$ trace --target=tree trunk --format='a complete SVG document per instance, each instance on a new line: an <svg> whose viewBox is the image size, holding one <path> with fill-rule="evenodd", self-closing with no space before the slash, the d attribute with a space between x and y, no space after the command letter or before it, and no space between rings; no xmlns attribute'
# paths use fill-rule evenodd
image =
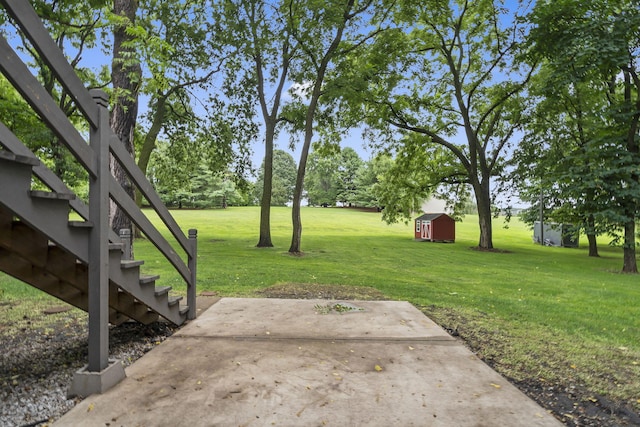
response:
<svg viewBox="0 0 640 427"><path fill-rule="evenodd" d="M628 219L624 225L624 244L623 267L622 272L637 274L638 272L636 257L636 233L635 218L637 217L638 207L637 197L628 201L625 211L625 215ZM640 147L637 141L637 137L639 126L640 114L634 113L632 117L626 137L627 137L626 150L636 158L640 152ZM632 101L632 94L637 87L637 80L633 79L636 85L632 85L632 79L631 75L628 71L624 71L625 91L624 97L627 105L634 105L635 108L640 107L640 97L636 98L635 102ZM637 187L640 182L640 176L635 172L631 174L632 185Z"/></svg>
<svg viewBox="0 0 640 427"><path fill-rule="evenodd" d="M313 134L312 125L312 121L305 130L305 139L301 153L297 174L293 198L292 213L292 241L289 249L289 253L296 254L301 254L301 236L302 232L301 213L301 204L307 160Z"/></svg>
<svg viewBox="0 0 640 427"><path fill-rule="evenodd" d="M354 4L355 0L347 0L347 3L341 24L338 28L335 36L331 44L324 55L317 70L316 78L305 117L305 132L304 143L301 152L293 198L292 219L293 226L292 239L289 253L296 254L301 253L301 242L302 226L300 213L301 209L301 202L306 171L306 166L313 135L313 130L314 120L322 90L321 89L328 66L342 39L343 34L347 21L354 16L349 14Z"/></svg>
<svg viewBox="0 0 640 427"><path fill-rule="evenodd" d="M293 198L292 215L292 239L289 253L296 254L301 254L301 236L302 232L301 213L301 204L307 161L313 135L313 122L320 94L320 86L318 82L322 81L324 77L322 69L318 76L318 80L315 85L308 109L305 121L305 134L304 143L301 152Z"/></svg>
<svg viewBox="0 0 640 427"><path fill-rule="evenodd" d="M167 98L162 96L157 99L156 110L154 113L152 124L147 134L144 139L138 158L138 166L145 175L147 171L150 157L156 146L157 139L159 134L162 129L164 122L166 113L165 106Z"/></svg>
<svg viewBox="0 0 640 427"><path fill-rule="evenodd" d="M624 230L625 235L624 240L624 255L623 268L622 273L638 273L636 257L636 248L635 235L636 229L634 220L630 220L625 223Z"/></svg>
<svg viewBox="0 0 640 427"><path fill-rule="evenodd" d="M589 247L589 251L588 256L591 257L599 257L599 255L597 245L596 235L588 232L587 236Z"/></svg>
<svg viewBox="0 0 640 427"><path fill-rule="evenodd" d="M493 249L492 234L492 223L491 202L488 182L486 181L482 183L474 183L473 187L477 205L479 225L480 231L479 248L484 249Z"/></svg>
<svg viewBox="0 0 640 427"><path fill-rule="evenodd" d="M599 257L596 237L595 230L595 220L593 215L588 215L587 222L586 233L589 245L589 252L588 256L593 257Z"/></svg>
<svg viewBox="0 0 640 427"><path fill-rule="evenodd" d="M132 48L126 46L127 41L131 41L131 37L126 34L126 25L114 27L114 42L112 68L112 82L116 97L110 119L112 129L126 147L130 154L134 157L134 133L137 117L139 84L141 76L141 69L139 63L131 64ZM114 0L114 14L128 17L129 23L134 23L138 5L136 0ZM133 231L131 220L112 201L111 206L111 228L116 232L125 228ZM116 180L120 183L131 198L135 200L135 191L126 173L120 166L118 162L112 156L111 163L111 170Z"/></svg>
<svg viewBox="0 0 640 427"><path fill-rule="evenodd" d="M267 121L266 127L265 144L264 172L263 181L263 190L261 202L260 231L259 241L256 247L273 247L270 230L270 213L272 194L273 168L273 144L275 132L275 121Z"/></svg>
<svg viewBox="0 0 640 427"><path fill-rule="evenodd" d="M151 154L155 149L158 135L162 129L165 117L166 109L165 111L166 97L162 95L157 99L156 110L154 114L152 124L147 134L144 139L142 146L139 153L137 165L143 173L146 176ZM142 204L142 195L138 189L136 192L136 202L140 207Z"/></svg>

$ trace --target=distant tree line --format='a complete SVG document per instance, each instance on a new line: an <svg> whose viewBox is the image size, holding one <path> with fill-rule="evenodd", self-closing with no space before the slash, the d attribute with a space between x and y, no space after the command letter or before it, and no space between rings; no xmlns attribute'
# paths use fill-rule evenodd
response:
<svg viewBox="0 0 640 427"><path fill-rule="evenodd" d="M303 195L308 205L313 206L328 206L382 207L382 198L383 175L391 165L392 161L388 156L382 155L368 161L363 161L353 148L347 147L329 152L317 151L311 151L307 165L305 185ZM296 165L292 156L283 150L275 149L273 159L273 177L271 206L291 206L296 178ZM264 174L264 162L258 172L258 178L253 187L247 204L261 204Z"/></svg>

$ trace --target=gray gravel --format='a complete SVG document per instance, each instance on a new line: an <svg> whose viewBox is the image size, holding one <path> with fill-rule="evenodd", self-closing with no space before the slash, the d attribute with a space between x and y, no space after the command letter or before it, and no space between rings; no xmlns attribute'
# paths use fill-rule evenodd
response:
<svg viewBox="0 0 640 427"><path fill-rule="evenodd" d="M54 421L74 406L79 401L75 399L67 400L66 394L74 373L85 365L87 360L87 336L86 321L70 316L52 327L36 330L28 329L15 336L0 335L0 427L38 425ZM136 323L127 323L110 329L110 357L120 359L126 367L153 348L173 333L175 328L163 322L158 322L147 326Z"/></svg>

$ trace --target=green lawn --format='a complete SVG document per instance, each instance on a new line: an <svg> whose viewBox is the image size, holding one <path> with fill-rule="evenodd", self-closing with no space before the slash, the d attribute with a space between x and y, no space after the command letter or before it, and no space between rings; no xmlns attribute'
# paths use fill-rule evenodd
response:
<svg viewBox="0 0 640 427"><path fill-rule="evenodd" d="M458 225L455 244L414 242L413 224L385 225L378 214L345 209L303 208L302 213L303 226L302 245L305 256L295 257L287 253L290 241L290 208L272 209L272 233L274 248L258 249L259 207L233 208L225 210L200 211L196 210L173 211L178 223L185 228L198 228L198 290L213 290L224 296L259 296L258 291L276 285L290 284L366 286L375 288L389 299L410 301L443 326L458 331L465 341L500 372L517 381L537 381L585 387L588 391L640 407L640 276L619 274L622 264L621 250L607 246L603 238L600 243L601 258L588 258L584 248L576 249L541 247L532 243L531 231L515 220L505 230L502 219L494 220L494 245L502 252L482 252L471 249L478 243L477 217L469 216ZM161 284L171 284L178 293L184 293L184 287L145 240L135 243L136 258L145 260L145 272L161 275ZM40 298L37 293L0 277L5 300L20 292L20 299Z"/></svg>

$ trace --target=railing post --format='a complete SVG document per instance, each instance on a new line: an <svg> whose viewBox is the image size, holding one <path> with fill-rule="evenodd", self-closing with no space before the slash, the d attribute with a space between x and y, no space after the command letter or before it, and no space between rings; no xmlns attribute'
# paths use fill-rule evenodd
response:
<svg viewBox="0 0 640 427"><path fill-rule="evenodd" d="M108 272L109 268L108 249L109 213L109 138L108 132L109 126L108 99L106 93L100 90L93 90L91 93L99 108L99 120L97 129L91 129L90 140L90 145L96 155L96 178L90 179L89 192L89 218L93 226L90 231L88 276L89 284L88 306L89 310L89 359L88 372L100 372L108 366L108 300L109 296L108 285Z"/></svg>
<svg viewBox="0 0 640 427"><path fill-rule="evenodd" d="M98 107L98 125L90 129L90 144L94 157L95 177L89 177L89 220L92 225L89 233L88 252L88 305L89 323L88 346L88 365L75 373L68 395L85 397L97 393L102 393L121 381L126 376L122 362L109 360L109 339L108 335L109 313L109 237L110 230L109 221L109 183L110 179L109 162L109 126L108 97L103 90L92 90L91 94Z"/></svg>
<svg viewBox="0 0 640 427"><path fill-rule="evenodd" d="M132 239L131 230L127 228L119 229L119 236L121 240L122 246L123 244L122 250L123 252L122 259L127 260L132 260Z"/></svg>
<svg viewBox="0 0 640 427"><path fill-rule="evenodd" d="M187 314L187 319L191 320L196 318L196 290L197 256L197 229L189 229L188 234L191 245L191 251L188 257L188 267L190 271L190 283L188 284L187 295L187 303L189 307L189 310Z"/></svg>

